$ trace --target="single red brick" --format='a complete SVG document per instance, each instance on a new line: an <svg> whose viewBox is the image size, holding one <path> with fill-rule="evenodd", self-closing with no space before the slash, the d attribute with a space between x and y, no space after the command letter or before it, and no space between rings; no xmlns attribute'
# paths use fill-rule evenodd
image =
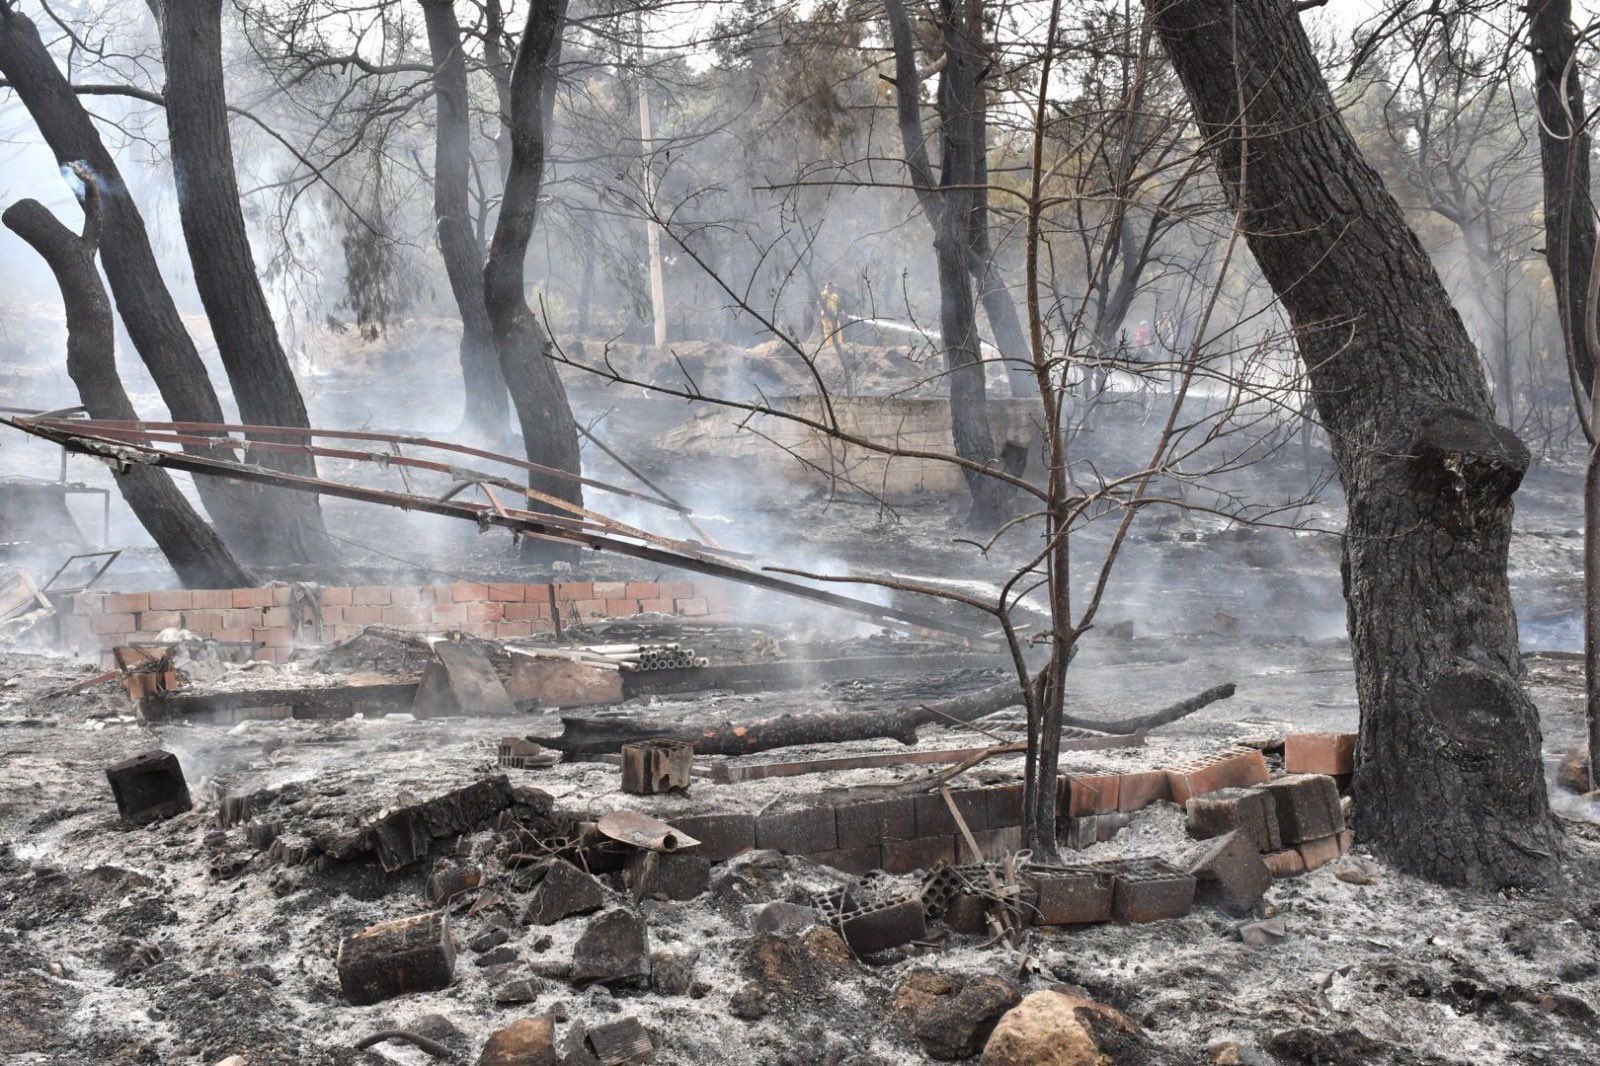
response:
<svg viewBox="0 0 1600 1066"><path fill-rule="evenodd" d="M253 641L252 629L248 628L221 628L211 634L212 639L220 642L231 643L244 643Z"/></svg>
<svg viewBox="0 0 1600 1066"><path fill-rule="evenodd" d="M175 610L149 610L139 613L139 629L147 631L160 631L165 629L181 627L183 623L183 614Z"/></svg>
<svg viewBox="0 0 1600 1066"><path fill-rule="evenodd" d="M319 590L320 601L323 607L340 607L349 605L353 603L352 589L345 587L326 587Z"/></svg>
<svg viewBox="0 0 1600 1066"><path fill-rule="evenodd" d="M345 622L360 626L380 624L382 616L382 608L378 606L357 604L343 609Z"/></svg>
<svg viewBox="0 0 1600 1066"><path fill-rule="evenodd" d="M444 603L434 603L431 608L430 616L433 622L443 624L468 620L469 603L463 602L459 603L452 601Z"/></svg>
<svg viewBox="0 0 1600 1066"><path fill-rule="evenodd" d="M431 597L432 601L437 604L449 604L454 602L452 586L448 585L429 586L426 591L427 597Z"/></svg>
<svg viewBox="0 0 1600 1066"><path fill-rule="evenodd" d="M530 622L530 629L532 634L551 633L555 631L554 623L550 620L541 619Z"/></svg>
<svg viewBox="0 0 1600 1066"><path fill-rule="evenodd" d="M399 606L420 604L424 599L425 594L422 588L414 586L391 587L389 604Z"/></svg>
<svg viewBox="0 0 1600 1066"><path fill-rule="evenodd" d="M1317 734L1289 734L1284 741L1284 769L1293 775L1301 773L1339 776L1354 773L1356 734L1321 733Z"/></svg>
<svg viewBox="0 0 1600 1066"><path fill-rule="evenodd" d="M232 607L232 590L191 590L193 606L198 609L226 610Z"/></svg>
<svg viewBox="0 0 1600 1066"><path fill-rule="evenodd" d="M373 606L387 606L391 600L391 591L388 587L380 586L357 586L352 589L352 597L354 605Z"/></svg>
<svg viewBox="0 0 1600 1066"><path fill-rule="evenodd" d="M675 599L676 614L692 617L705 616L710 613L710 607L708 601L703 597L697 598Z"/></svg>
<svg viewBox="0 0 1600 1066"><path fill-rule="evenodd" d="M1083 773L1066 775L1069 791L1066 813L1070 816L1079 817L1094 814L1112 813L1118 811L1120 776L1113 774L1088 775Z"/></svg>
<svg viewBox="0 0 1600 1066"><path fill-rule="evenodd" d="M292 632L289 628L275 626L263 628L252 629L252 639L267 647L287 647L293 644Z"/></svg>
<svg viewBox="0 0 1600 1066"><path fill-rule="evenodd" d="M103 635L130 634L136 632L138 628L135 614L130 613L110 613L93 616L90 621L90 626L92 634Z"/></svg>
<svg viewBox="0 0 1600 1066"><path fill-rule="evenodd" d="M112 593L105 596L101 609L104 614L133 614L149 609L148 595L144 593Z"/></svg>
<svg viewBox="0 0 1600 1066"><path fill-rule="evenodd" d="M628 582L623 598L636 599L655 599L661 595L659 584L652 582Z"/></svg>
<svg viewBox="0 0 1600 1066"><path fill-rule="evenodd" d="M885 841L882 846L883 852L883 869L889 873L909 873L914 871L930 869L939 862L953 863L955 853L955 842L953 836L922 837L903 841Z"/></svg>
<svg viewBox="0 0 1600 1066"><path fill-rule="evenodd" d="M193 607L193 595L187 590L159 590L148 593L150 611L182 611Z"/></svg>
<svg viewBox="0 0 1600 1066"><path fill-rule="evenodd" d="M1283 878L1296 876L1305 873L1305 861L1301 854L1293 846L1279 851L1263 855L1262 859L1274 878Z"/></svg>
<svg viewBox="0 0 1600 1066"><path fill-rule="evenodd" d="M291 593L290 585L285 584L277 584L270 586L269 590L272 596L273 605L280 606L286 606L290 603Z"/></svg>
<svg viewBox="0 0 1600 1066"><path fill-rule="evenodd" d="M264 608L272 606L274 602L274 594L271 589L263 588L242 588L232 590L232 605L235 609L254 608Z"/></svg>
<svg viewBox="0 0 1600 1066"><path fill-rule="evenodd" d="M617 599L626 598L627 592L627 582L596 582L593 586L593 596L597 599Z"/></svg>
<svg viewBox="0 0 1600 1066"><path fill-rule="evenodd" d="M594 587L592 582L570 582L556 584L556 599L561 603L576 601L586 601L594 598Z"/></svg>
<svg viewBox="0 0 1600 1066"><path fill-rule="evenodd" d="M669 614L673 613L673 604L672 600L650 599L641 599L639 603L640 613L656 613Z"/></svg>
<svg viewBox="0 0 1600 1066"><path fill-rule="evenodd" d="M486 586L488 599L492 601L507 602L521 602L525 600L525 585L510 583L494 583Z"/></svg>
<svg viewBox="0 0 1600 1066"><path fill-rule="evenodd" d="M431 613L418 604L407 606L388 606L381 609L381 619L383 624L394 626L409 626L424 625L429 622Z"/></svg>
<svg viewBox="0 0 1600 1066"><path fill-rule="evenodd" d="M496 602L481 601L468 603L467 617L470 622L477 623L489 623L500 622L504 616L504 604Z"/></svg>
<svg viewBox="0 0 1600 1066"><path fill-rule="evenodd" d="M282 626L288 626L291 620L288 606L275 605L260 611L260 620L255 624L261 627Z"/></svg>
<svg viewBox="0 0 1600 1066"><path fill-rule="evenodd" d="M1339 857L1341 853L1338 837L1335 835L1296 844L1296 848L1304 862L1306 871L1314 870Z"/></svg>
<svg viewBox="0 0 1600 1066"><path fill-rule="evenodd" d="M457 602L482 601L488 599L488 590L486 585L477 583L459 583L451 585L452 599Z"/></svg>
<svg viewBox="0 0 1600 1066"><path fill-rule="evenodd" d="M576 616L587 618L596 618L605 616L606 605L605 601L600 599L575 600L569 608Z"/></svg>
<svg viewBox="0 0 1600 1066"><path fill-rule="evenodd" d="M527 602L505 603L503 610L503 618L507 621L527 621L540 617L538 610L543 605Z"/></svg>
<svg viewBox="0 0 1600 1066"><path fill-rule="evenodd" d="M637 613L637 601L619 598L606 598L605 603L605 616L612 618L618 618L629 617Z"/></svg>
<svg viewBox="0 0 1600 1066"><path fill-rule="evenodd" d="M514 621L503 621L495 625L495 638L502 640L527 636L531 634L531 624L528 620Z"/></svg>

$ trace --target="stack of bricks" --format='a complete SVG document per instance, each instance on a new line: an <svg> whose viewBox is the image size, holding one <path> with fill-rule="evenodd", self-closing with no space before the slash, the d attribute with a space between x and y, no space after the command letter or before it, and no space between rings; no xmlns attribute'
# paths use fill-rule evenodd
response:
<svg viewBox="0 0 1600 1066"><path fill-rule="evenodd" d="M702 853L713 861L721 861L755 847L802 855L846 872L864 874L875 869L898 874L929 869L939 863L956 864L999 858L1021 848L1022 784L952 790L951 796L979 851L976 855L940 794L819 805L762 814L703 814L668 818L674 827L701 841Z"/></svg>
<svg viewBox="0 0 1600 1066"><path fill-rule="evenodd" d="M551 584L465 583L437 586L380 586L324 587L319 590L323 640L330 643L356 636L368 624L421 633L456 631L503 641L553 631L552 604L565 622L658 613L699 620L726 619L735 607L732 591L724 582L704 581L650 582L568 582ZM58 615L60 643L67 649L98 656L107 670L114 666L109 652L115 646L155 641L164 629L182 628L213 640L257 644L256 659L286 662L295 640L288 584L265 587L225 590L170 590L124 593L88 592L76 594L71 612Z"/></svg>
<svg viewBox="0 0 1600 1066"><path fill-rule="evenodd" d="M1287 774L1248 788L1231 787L1191 798L1186 805L1190 834L1199 839L1208 839L1237 831L1251 840L1274 877L1294 876L1319 867L1347 852L1354 841L1347 829L1337 785L1332 776L1317 774Z"/></svg>

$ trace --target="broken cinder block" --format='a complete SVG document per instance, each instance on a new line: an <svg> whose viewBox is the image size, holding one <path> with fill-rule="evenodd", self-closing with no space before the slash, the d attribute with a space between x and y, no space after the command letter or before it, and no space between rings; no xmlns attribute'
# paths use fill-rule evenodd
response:
<svg viewBox="0 0 1600 1066"><path fill-rule="evenodd" d="M1271 886L1272 876L1263 862L1255 842L1242 830L1236 830L1211 840L1189 866L1197 881L1197 895L1202 901L1214 903L1225 910L1237 913L1247 912Z"/></svg>
<svg viewBox="0 0 1600 1066"><path fill-rule="evenodd" d="M852 951L859 955L872 954L927 937L926 910L920 897L908 896L870 899L851 887L844 887L817 897L815 903L818 914L824 923L838 931Z"/></svg>
<svg viewBox="0 0 1600 1066"><path fill-rule="evenodd" d="M1079 865L1059 867L1039 867L1024 869L1020 879L1037 894L1035 923L1041 925L1083 924L1109 921L1112 916L1114 881L1112 871L1102 866Z"/></svg>
<svg viewBox="0 0 1600 1066"><path fill-rule="evenodd" d="M1196 878L1159 859L1141 858L1108 863L1113 872L1113 917L1120 921L1147 922L1181 916L1191 909L1196 889Z"/></svg>
<svg viewBox="0 0 1600 1066"><path fill-rule="evenodd" d="M122 820L133 825L144 825L191 810L193 805L177 756L158 748L114 764L105 770Z"/></svg>
<svg viewBox="0 0 1600 1066"><path fill-rule="evenodd" d="M624 792L637 795L647 795L688 791L691 783L694 749L692 743L672 740L652 740L637 743L623 744L621 751L621 787Z"/></svg>
<svg viewBox="0 0 1600 1066"><path fill-rule="evenodd" d="M437 911L377 924L342 938L338 951L337 964L341 988L346 998L355 1005L367 1005L407 993L444 989L452 983L455 952L445 912Z"/></svg>

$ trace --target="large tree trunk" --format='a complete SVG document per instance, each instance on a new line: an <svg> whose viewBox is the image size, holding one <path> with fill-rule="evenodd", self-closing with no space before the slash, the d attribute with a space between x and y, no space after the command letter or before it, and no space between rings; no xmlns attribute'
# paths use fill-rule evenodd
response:
<svg viewBox="0 0 1600 1066"><path fill-rule="evenodd" d="M94 229L98 214L92 187L86 195L86 232L83 238L73 233L36 200L23 200L7 208L0 220L41 255L52 270L62 294L68 331L67 368L92 419L138 419L117 373L112 307L95 265ZM237 588L254 584L253 578L235 560L218 535L189 504L163 469L132 463L114 476L120 492L186 586L202 588Z"/></svg>
<svg viewBox="0 0 1600 1066"><path fill-rule="evenodd" d="M93 122L44 45L32 20L0 3L0 71L29 112L40 133L62 167L82 160L96 173L101 194L100 259L127 332L174 419L203 422L225 422L223 408L159 270L142 217ZM224 539L247 560L256 561L270 508L263 503L261 487L204 477L195 483L203 503ZM188 449L205 455L209 450L194 446Z"/></svg>
<svg viewBox="0 0 1600 1066"><path fill-rule="evenodd" d="M1548 871L1559 842L1547 806L1536 708L1521 689L1517 631L1506 575L1513 498L1530 456L1513 434L1495 424L1481 364L1436 272L1380 178L1362 158L1325 83L1293 5L1283 0L1147 0L1256 259L1289 314L1349 504L1343 575L1362 720L1355 785L1359 836L1375 851L1406 870L1446 883L1484 889L1535 882Z"/></svg>
<svg viewBox="0 0 1600 1066"><path fill-rule="evenodd" d="M222 0L166 0L158 9L167 82L165 97L170 147L178 195L179 213L197 287L244 423L301 427L309 426L305 405L282 347L256 271L241 206L228 125L222 52ZM263 530L262 559L283 564L314 563L331 558L317 496L270 488L272 522ZM295 474L315 476L315 463L308 457L282 453L257 457L258 462Z"/></svg>
<svg viewBox="0 0 1600 1066"><path fill-rule="evenodd" d="M485 298L499 352L500 364L524 437L528 460L575 475L580 470L578 435L566 392L549 351L552 342L525 297L524 260L536 221L544 168L546 128L554 91L566 8L566 0L534 0L513 66L509 120L513 157L484 273ZM574 503L583 502L580 482L532 472L529 487Z"/></svg>
<svg viewBox="0 0 1600 1066"><path fill-rule="evenodd" d="M437 240L463 325L460 353L465 395L463 430L491 442L505 438L509 409L491 322L483 298L483 250L475 236L469 205L470 166L472 161L468 77L461 33L452 0L423 0L422 5L435 72L436 134L434 200Z"/></svg>

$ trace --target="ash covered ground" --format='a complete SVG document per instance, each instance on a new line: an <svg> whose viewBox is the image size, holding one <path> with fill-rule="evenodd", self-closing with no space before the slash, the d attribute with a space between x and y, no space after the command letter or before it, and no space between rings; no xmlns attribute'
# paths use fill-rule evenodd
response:
<svg viewBox="0 0 1600 1066"><path fill-rule="evenodd" d="M1129 1014L1149 1039L1121 1062L1369 1063L1587 1063L1600 1059L1600 839L1586 805L1551 788L1566 831L1568 883L1546 894L1478 898L1347 859L1274 884L1266 897L1288 929L1283 943L1251 948L1239 939L1239 920L1207 908L1157 924L1035 929L1022 949L937 928L928 944L870 959L770 958L751 927L751 910L774 901L805 902L843 876L804 859L755 852L714 868L710 892L690 902L641 902L660 976L646 987L579 987L570 980L574 945L589 918L528 927L520 919L527 902L488 825L451 842L432 860L390 875L364 854L319 868L285 862L216 823L219 796L255 787L294 797L295 820L338 838L391 809L495 772L557 801L624 806L615 769L595 763L511 771L494 767L493 741L509 732L551 735L555 717L356 720L151 725L136 718L115 686L52 695L96 668L40 653L0 655L0 1055L17 1062L214 1063L236 1053L250 1063L421 1063L433 1060L403 1043L353 1050L360 1037L394 1027L431 1035L471 1062L488 1034L523 1016L550 1014L567 1049L586 1027L634 1014L651 1030L661 1063L916 1063L931 1053L896 1009L921 970L1015 982L1022 991L1062 983ZM1236 681L1239 695L1155 732L1144 749L1067 755L1072 769L1127 768L1291 732L1354 730L1357 713L1337 577L1339 500L1326 497L1300 512L1304 530L1235 530L1197 515L1138 528L1101 619L1072 673L1071 712L1092 718L1157 708L1221 681ZM737 545L814 568L855 567L990 586L1015 554L979 558L963 545L954 507L937 501L888 509L787 485L752 485L726 464L666 467L650 443L682 413L577 381L574 400L586 421L612 410L613 442L636 456ZM451 915L460 953L450 988L356 1008L341 995L334 962L340 938L366 925L428 910L423 882L433 863L483 862L501 901ZM1521 491L1511 571L1527 650L1561 652L1577 648L1579 481L1571 465L1544 461ZM393 583L541 574L500 536L330 501L328 519L364 579ZM853 705L901 706L975 687L998 676L967 672L906 680L850 679L798 692L659 698L650 711L721 718ZM142 830L119 823L103 767L154 746L178 753L196 800L195 810ZM1583 731L1581 669L1567 657L1533 655L1526 662L1551 767ZM1158 803L1087 856L1178 854L1189 845L1178 808ZM904 768L716 786L753 809L784 802L795 790L881 783L915 772ZM799 643L860 631L835 617L762 598L749 611ZM321 424L365 422L355 375L334 374L310 395ZM409 391L425 423L385 428L435 430L450 422L424 402L438 384L426 362L400 366L383 387ZM148 552L132 552L112 585L155 588L171 580ZM31 442L7 441L8 472L51 473L56 454ZM989 742L980 732L924 726L919 747L959 747ZM1285 495L1314 480L1324 461L1314 457L1260 488ZM887 740L792 753L798 756L899 749ZM609 578L640 571L597 556L581 572ZM1017 764L998 761L970 775L977 781L1016 779ZM93 465L74 459L73 476L105 483ZM501 1002L519 980L531 1001Z"/></svg>
<svg viewBox="0 0 1600 1066"><path fill-rule="evenodd" d="M1027 988L1064 982L1130 1014L1171 1062L1212 1062L1212 1050L1237 1043L1246 1062L1575 1063L1591 1061L1600 1033L1600 900L1592 888L1600 841L1588 823L1567 822L1572 886L1549 895L1484 898L1448 891L1382 868L1368 885L1341 880L1342 862L1273 885L1267 898L1288 926L1284 943L1252 949L1239 940L1238 919L1202 907L1175 921L1034 930L1024 950L937 929L928 945L859 961L787 961L765 1000L739 999L763 958L750 924L753 907L777 900L803 903L844 876L805 860L759 851L714 867L710 891L692 902L642 902L660 977L655 988L578 988L569 982L574 943L589 918L524 927L525 895L495 859L496 831L486 827L449 844L436 862L485 862L502 903L452 915L460 953L452 987L359 1008L341 997L334 959L340 937L371 923L423 911L426 864L386 876L369 855L317 869L287 864L244 843L245 828L216 829L216 796L269 785L296 795L297 819L339 834L393 806L494 773L492 741L508 731L505 719L294 721L152 726L133 717L118 690L47 696L89 669L51 657L7 655L0 740L7 780L0 804L3 987L0 1051L15 1062L213 1062L238 1053L250 1063L425 1062L422 1052L395 1044L354 1052L357 1038L392 1027L436 1035L468 1062L489 1033L529 1013L553 1014L561 1034L634 1014L652 1031L660 1062L909 1063L927 1061L928 1049L893 1020L896 991L914 970L997 975ZM1072 769L1136 768L1278 732L1352 727L1348 659L1336 643L1211 641L1190 640L1177 664L1166 641L1138 641L1078 672L1083 707L1156 706L1193 681L1235 676L1241 694L1152 735L1145 749L1067 754ZM197 801L195 810L144 830L120 825L102 771L106 764L155 745L180 755ZM614 767L583 763L507 772L512 784L602 808L625 805ZM1159 803L1084 857L1180 853L1188 846L1179 809ZM1576 730L1581 684L1571 662L1531 658L1530 682L1552 740ZM870 680L786 695L701 697L699 710L787 710L874 698ZM906 768L697 788L738 790L745 805L781 803L794 790L884 781L915 772ZM938 677L875 694L900 702L977 684L980 676ZM981 734L925 727L919 746L982 744ZM536 991L531 1003L497 1004L495 995L522 978ZM533 734L555 732L553 715L523 720ZM977 777L1002 781L1016 769L997 761ZM1241 671L1241 653L1265 665Z"/></svg>

